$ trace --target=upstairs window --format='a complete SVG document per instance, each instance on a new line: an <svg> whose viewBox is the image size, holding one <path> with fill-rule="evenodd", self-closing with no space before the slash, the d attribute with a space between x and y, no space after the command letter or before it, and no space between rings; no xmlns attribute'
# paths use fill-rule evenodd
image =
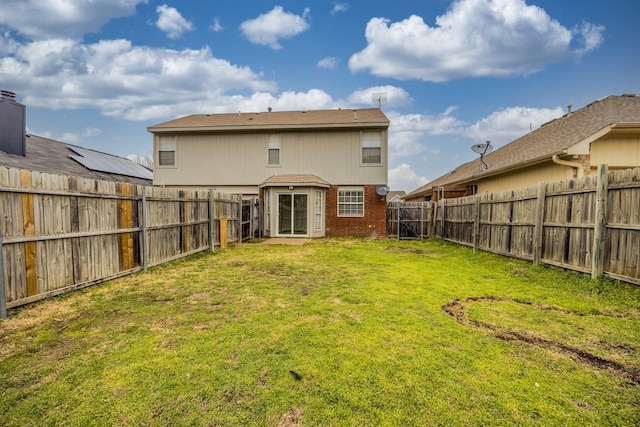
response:
<svg viewBox="0 0 640 427"><path fill-rule="evenodd" d="M381 132L379 131L364 131L362 134L362 164L382 164Z"/></svg>
<svg viewBox="0 0 640 427"><path fill-rule="evenodd" d="M281 134L269 134L268 139L268 165L280 165Z"/></svg>
<svg viewBox="0 0 640 427"><path fill-rule="evenodd" d="M159 138L158 165L161 166L176 166L176 139L175 135L160 135Z"/></svg>

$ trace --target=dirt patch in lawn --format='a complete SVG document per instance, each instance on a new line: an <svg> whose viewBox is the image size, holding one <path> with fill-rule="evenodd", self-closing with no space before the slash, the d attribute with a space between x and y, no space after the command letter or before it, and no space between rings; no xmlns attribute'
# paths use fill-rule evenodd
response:
<svg viewBox="0 0 640 427"><path fill-rule="evenodd" d="M525 332L509 330L501 326L475 320L469 318L467 308L469 304L477 302L510 302L525 305L541 310L552 310L559 311L565 314L583 317L583 313L578 312L560 307L532 303L525 301L495 296L482 296L480 297L470 297L463 300L456 299L449 303L442 306L443 310L453 317L456 321L462 325L482 330L499 339L507 341L519 341L542 348L559 352L570 356L581 363L598 369L605 370L624 377L636 385L640 385L640 370L631 368L619 363L593 354L585 350L556 341L544 339ZM605 314L599 313L600 316L615 317L626 317L627 315L619 313ZM612 343L608 346L617 346Z"/></svg>

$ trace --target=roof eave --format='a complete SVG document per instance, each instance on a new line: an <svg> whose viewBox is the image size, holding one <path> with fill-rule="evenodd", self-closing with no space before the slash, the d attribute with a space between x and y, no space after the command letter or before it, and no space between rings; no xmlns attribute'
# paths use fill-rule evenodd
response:
<svg viewBox="0 0 640 427"><path fill-rule="evenodd" d="M334 129L357 128L376 128L385 129L389 127L389 122L355 122L353 123L334 123L312 124L282 124L260 125L246 125L224 126L190 126L186 127L180 126L151 126L147 128L147 132L154 133L214 133L219 132L242 131L284 130L313 130Z"/></svg>

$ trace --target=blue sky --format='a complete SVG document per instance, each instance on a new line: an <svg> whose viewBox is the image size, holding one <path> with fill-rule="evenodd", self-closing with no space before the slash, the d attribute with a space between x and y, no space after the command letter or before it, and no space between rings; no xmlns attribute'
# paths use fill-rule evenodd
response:
<svg viewBox="0 0 640 427"><path fill-rule="evenodd" d="M640 3L636 0L528 0L316 1L287 0L274 2L249 0L214 1L88 0L0 0L0 88L16 92L18 101L27 105L27 128L31 133L123 156L151 156L152 138L146 127L187 114L251 111L372 107L373 94L387 94L382 109L390 119L389 182L392 189L410 191L478 156L469 147L489 139L496 148L563 114L570 103L574 110L608 95L640 92Z"/></svg>

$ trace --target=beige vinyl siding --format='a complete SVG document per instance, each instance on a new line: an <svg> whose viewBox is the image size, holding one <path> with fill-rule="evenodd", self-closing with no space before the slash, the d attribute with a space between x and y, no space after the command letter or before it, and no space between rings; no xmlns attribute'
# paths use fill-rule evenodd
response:
<svg viewBox="0 0 640 427"><path fill-rule="evenodd" d="M626 168L637 167L640 163L640 135L611 135L592 142L591 147L590 163L592 171L597 169L598 164L608 164L610 169Z"/></svg>
<svg viewBox="0 0 640 427"><path fill-rule="evenodd" d="M524 169L517 170L510 173L489 178L485 181L481 180L477 182L477 192L482 193L489 193L506 191L536 186L540 182L550 182L564 180L573 178L573 168L566 166L558 165L550 162L548 163L540 164Z"/></svg>
<svg viewBox="0 0 640 427"><path fill-rule="evenodd" d="M313 174L329 182L340 184L379 184L387 182L387 132L382 130L382 165L361 165L361 133L359 129L344 131L281 132L280 166L268 165L268 134L264 132L233 134L223 134L201 135L195 134L177 135L177 167L173 169L155 169L154 174L154 185L195 186L256 186L273 175L288 174Z"/></svg>

